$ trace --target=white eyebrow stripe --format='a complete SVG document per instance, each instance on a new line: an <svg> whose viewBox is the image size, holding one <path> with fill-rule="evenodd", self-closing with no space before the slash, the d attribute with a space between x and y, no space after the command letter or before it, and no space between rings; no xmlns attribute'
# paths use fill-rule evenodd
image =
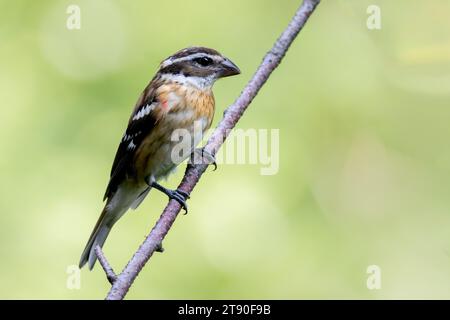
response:
<svg viewBox="0 0 450 320"><path fill-rule="evenodd" d="M207 57L215 61L216 60L218 56L216 55L212 55L205 53L195 53L197 54L192 54L188 56L180 58L175 59L171 58L167 59L166 60L162 62L161 67L162 68L166 67L175 63L184 61L191 60L197 58L203 57Z"/></svg>

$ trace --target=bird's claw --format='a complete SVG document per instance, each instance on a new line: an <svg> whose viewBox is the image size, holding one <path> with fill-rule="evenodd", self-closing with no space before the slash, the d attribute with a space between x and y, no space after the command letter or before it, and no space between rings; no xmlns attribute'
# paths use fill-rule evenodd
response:
<svg viewBox="0 0 450 320"><path fill-rule="evenodd" d="M168 195L169 198L177 201L181 206L184 209L185 213L183 214L187 214L188 212L188 208L186 202L187 199L189 199L189 197L188 193L185 192L180 190L167 190L169 191L167 195Z"/></svg>
<svg viewBox="0 0 450 320"><path fill-rule="evenodd" d="M150 186L162 192L168 196L169 198L177 201L185 211L185 214L187 214L188 210L186 202L186 200L190 198L189 194L187 192L180 190L174 190L168 189L162 186L156 182L151 182Z"/></svg>

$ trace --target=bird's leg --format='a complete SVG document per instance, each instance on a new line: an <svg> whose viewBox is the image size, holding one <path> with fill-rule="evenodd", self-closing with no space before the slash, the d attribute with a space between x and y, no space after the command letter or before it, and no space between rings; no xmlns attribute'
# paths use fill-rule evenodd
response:
<svg viewBox="0 0 450 320"><path fill-rule="evenodd" d="M197 164L197 157L195 156L199 156L201 160L199 163L205 163L209 165L213 165L214 166L213 170L214 172L217 168L217 165L215 157L210 153L211 152L206 151L204 147L200 148L196 148L193 153L192 158L193 160L191 161L195 164Z"/></svg>
<svg viewBox="0 0 450 320"><path fill-rule="evenodd" d="M168 189L164 187L156 182L152 182L148 185L162 192L167 195L169 199L173 199L177 201L185 211L185 214L187 214L188 210L186 202L186 200L190 198L188 193L185 192L181 190L174 190Z"/></svg>

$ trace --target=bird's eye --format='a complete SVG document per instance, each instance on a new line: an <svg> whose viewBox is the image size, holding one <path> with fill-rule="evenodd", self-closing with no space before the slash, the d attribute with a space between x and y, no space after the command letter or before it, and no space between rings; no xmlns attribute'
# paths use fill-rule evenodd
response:
<svg viewBox="0 0 450 320"><path fill-rule="evenodd" d="M213 62L213 60L211 58L207 57L199 57L192 60L202 66L208 66L212 64Z"/></svg>

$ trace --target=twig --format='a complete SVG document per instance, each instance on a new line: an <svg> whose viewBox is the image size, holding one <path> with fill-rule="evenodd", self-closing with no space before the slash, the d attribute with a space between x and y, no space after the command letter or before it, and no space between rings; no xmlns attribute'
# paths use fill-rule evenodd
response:
<svg viewBox="0 0 450 320"><path fill-rule="evenodd" d="M97 245L95 248L95 252L97 256L99 262L106 274L108 281L113 285L117 278L117 276L110 265L103 252L100 246Z"/></svg>
<svg viewBox="0 0 450 320"><path fill-rule="evenodd" d="M304 0L287 27L264 58L254 75L235 102L225 110L223 119L220 122L205 146L205 150L214 156L238 121L241 117L248 106L269 77L273 70L278 66L291 44L305 24L320 0ZM109 300L119 300L124 298L132 284L152 254L160 248L162 241L170 229L176 218L181 208L177 201L171 200L165 208L158 221L144 241L123 270L117 277L112 286L106 298ZM190 194L206 169L207 164L188 164L184 177L177 188Z"/></svg>

